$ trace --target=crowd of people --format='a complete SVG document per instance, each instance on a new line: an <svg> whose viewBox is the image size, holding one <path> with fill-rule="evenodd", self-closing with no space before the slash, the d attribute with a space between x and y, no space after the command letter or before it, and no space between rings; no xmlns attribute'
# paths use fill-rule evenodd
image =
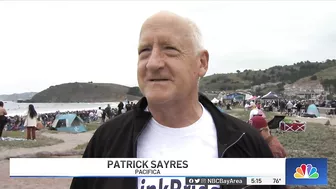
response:
<svg viewBox="0 0 336 189"><path fill-rule="evenodd" d="M245 110L247 110L253 107L254 104L258 109L262 109L266 111L277 111L281 113L282 114L289 116L302 116L306 113L309 106L309 105L314 104L313 102L305 100L291 100L283 99L279 101L271 100L267 100L263 102L259 101L260 100L246 101L244 102L244 106ZM328 115L335 115L336 113L336 107L335 109L331 109L325 113Z"/></svg>
<svg viewBox="0 0 336 189"><path fill-rule="evenodd" d="M108 104L106 108L104 109L103 110L100 106L98 109L95 113L96 118L102 123L106 122L105 121L110 119L116 116L127 112L131 110L135 107L135 104L136 103L128 101L125 105L121 100L117 106L117 108L110 108L112 107Z"/></svg>
<svg viewBox="0 0 336 189"><path fill-rule="evenodd" d="M38 113L35 108L31 103L28 108L23 115L7 116L7 112L2 101L0 101L0 141L2 138L2 134L3 130L12 131L20 131L27 130L27 140L36 140L36 136L35 132L39 129L44 127L51 128L52 124L56 118L60 114L75 114L81 118L85 123L88 123L98 121L103 124L107 120L131 110L134 107L135 103L129 101L126 103L120 102L116 108L112 108L109 103L106 108L102 109L100 106L97 110L68 111L62 112L58 111L51 113Z"/></svg>

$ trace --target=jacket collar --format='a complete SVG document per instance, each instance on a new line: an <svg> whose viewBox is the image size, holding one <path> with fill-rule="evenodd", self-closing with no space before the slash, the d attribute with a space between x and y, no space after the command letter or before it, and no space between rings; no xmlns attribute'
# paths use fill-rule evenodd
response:
<svg viewBox="0 0 336 189"><path fill-rule="evenodd" d="M235 128L233 125L232 118L230 119L231 116L222 113L218 109L203 93L199 93L199 100L202 105L210 112L214 121L217 133L218 151L219 157L221 157L226 148L233 144L240 138L243 133ZM136 105L134 112L134 116L135 118L133 123L134 125L133 135L133 139L135 146L135 152L136 150L136 144L138 137L146 126L148 122L152 117L150 112L145 111L145 109L148 105L147 99L144 96Z"/></svg>

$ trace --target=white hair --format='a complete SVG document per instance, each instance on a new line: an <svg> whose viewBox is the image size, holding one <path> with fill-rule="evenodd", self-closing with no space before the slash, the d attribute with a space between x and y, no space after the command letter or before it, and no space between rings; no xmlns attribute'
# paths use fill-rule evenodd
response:
<svg viewBox="0 0 336 189"><path fill-rule="evenodd" d="M198 53L199 51L204 49L203 40L202 34L200 29L199 28L196 24L196 23L189 19L190 18L185 18L186 22L188 23L190 28L192 32L192 37L191 35L193 43L193 44L196 52Z"/></svg>
<svg viewBox="0 0 336 189"><path fill-rule="evenodd" d="M194 48L194 50L197 54L198 53L202 50L204 50L203 41L203 39L201 31L198 26L197 26L195 22L194 22L190 19L186 17L183 17L177 14L173 13L169 11L161 11L156 14L158 14L162 13L163 14L174 15L179 18L184 20L189 27L192 33L191 36L190 35ZM141 32L140 30L140 34L141 36Z"/></svg>

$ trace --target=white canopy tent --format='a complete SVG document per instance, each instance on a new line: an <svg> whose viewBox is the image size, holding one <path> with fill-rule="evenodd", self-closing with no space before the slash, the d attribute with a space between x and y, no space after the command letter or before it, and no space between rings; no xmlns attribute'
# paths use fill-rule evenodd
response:
<svg viewBox="0 0 336 189"><path fill-rule="evenodd" d="M218 103L220 101L216 98L214 98L210 101L213 103Z"/></svg>

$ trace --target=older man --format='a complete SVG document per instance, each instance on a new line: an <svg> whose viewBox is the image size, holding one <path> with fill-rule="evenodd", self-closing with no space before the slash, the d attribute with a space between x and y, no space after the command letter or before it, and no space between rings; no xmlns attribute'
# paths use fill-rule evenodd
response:
<svg viewBox="0 0 336 189"><path fill-rule="evenodd" d="M198 93L198 80L205 75L208 69L209 53L202 47L200 31L194 23L173 13L165 12L159 12L146 20L141 28L138 52L138 83L144 98L140 100L134 109L111 120L101 126L95 133L88 145L83 156L85 158L105 157L114 158L177 158L181 159L196 158L242 158L273 157L269 147L256 130L243 121L222 113L204 96ZM71 189L117 189L176 188L182 189L191 187L185 185L185 178L74 178ZM275 189L275 186L250 187L250 188ZM245 186L230 186L225 188L241 188ZM216 189L220 186L212 186L207 188ZM195 189L203 188L198 185Z"/></svg>

